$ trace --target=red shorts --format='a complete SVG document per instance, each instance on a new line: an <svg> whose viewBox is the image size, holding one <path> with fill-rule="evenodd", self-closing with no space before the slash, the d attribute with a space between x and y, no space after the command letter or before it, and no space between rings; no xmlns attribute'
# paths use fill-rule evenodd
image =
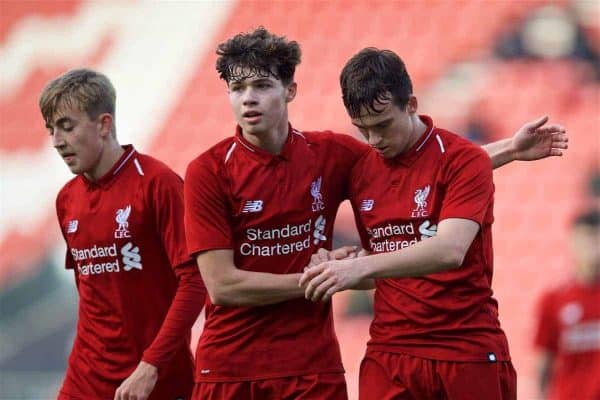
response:
<svg viewBox="0 0 600 400"><path fill-rule="evenodd" d="M372 351L368 350L361 364L359 380L359 400L439 399L456 400L516 400L516 373L510 361L502 362L455 362L431 360L400 354Z"/></svg>
<svg viewBox="0 0 600 400"><path fill-rule="evenodd" d="M251 381L223 382L197 382L194 388L192 399L197 400L216 400L233 399L256 400L288 399L301 400L348 400L345 378L343 374L316 374L310 375Z"/></svg>
<svg viewBox="0 0 600 400"><path fill-rule="evenodd" d="M193 380L193 373L191 369L187 369L176 374L172 374L159 380L147 400L190 400L191 398L194 383ZM112 400L114 397L114 392L117 388L112 389L110 394L92 396L88 394L79 396L72 394L68 394L62 391L67 389L63 388L58 394L57 400Z"/></svg>

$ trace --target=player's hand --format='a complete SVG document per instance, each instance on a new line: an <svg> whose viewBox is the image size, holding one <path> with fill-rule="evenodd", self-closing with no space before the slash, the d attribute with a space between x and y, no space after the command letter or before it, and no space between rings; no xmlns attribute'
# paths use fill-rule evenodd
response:
<svg viewBox="0 0 600 400"><path fill-rule="evenodd" d="M334 293L348 289L357 286L362 279L360 271L356 264L356 258L349 258L349 259L329 261L320 264L305 270L300 280L300 286L305 288L305 298L314 302L321 301L327 301L332 297Z"/></svg>
<svg viewBox="0 0 600 400"><path fill-rule="evenodd" d="M544 116L536 120L525 124L516 132L512 138L511 148L515 156L515 160L528 161L536 160L553 156L563 156L563 150L568 149L568 138L564 127L555 124L545 125L548 121L548 116Z"/></svg>
<svg viewBox="0 0 600 400"><path fill-rule="evenodd" d="M348 258L353 258L357 256L357 246L344 246L330 251L321 247L318 251L312 255L309 264L305 269L315 266L327 261L334 260L340 260Z"/></svg>
<svg viewBox="0 0 600 400"><path fill-rule="evenodd" d="M154 366L141 360L134 372L116 389L114 400L146 400L152 391L158 379L158 369Z"/></svg>

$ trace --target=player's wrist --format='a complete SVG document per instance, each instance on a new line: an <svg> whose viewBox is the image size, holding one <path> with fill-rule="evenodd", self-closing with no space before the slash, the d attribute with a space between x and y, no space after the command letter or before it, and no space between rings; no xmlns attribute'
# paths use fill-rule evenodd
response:
<svg viewBox="0 0 600 400"><path fill-rule="evenodd" d="M513 137L507 141L504 147L501 151L502 154L503 152L504 157L508 162L518 160L519 153L520 153L517 147L516 148L515 138Z"/></svg>
<svg viewBox="0 0 600 400"><path fill-rule="evenodd" d="M351 260L352 265L353 269L357 272L360 281L368 280L373 278L374 271L372 269L373 266L372 263L368 262L367 257L359 257Z"/></svg>

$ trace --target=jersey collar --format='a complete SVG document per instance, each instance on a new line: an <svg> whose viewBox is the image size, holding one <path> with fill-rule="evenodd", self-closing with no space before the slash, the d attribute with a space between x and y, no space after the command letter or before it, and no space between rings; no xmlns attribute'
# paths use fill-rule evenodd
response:
<svg viewBox="0 0 600 400"><path fill-rule="evenodd" d="M411 165L415 159L419 157L423 152L426 147L430 142L434 132L435 128L431 117L424 115L419 115L420 120L424 123L427 127L424 133L411 148L407 151L389 160L394 163L399 163L405 165Z"/></svg>
<svg viewBox="0 0 600 400"><path fill-rule="evenodd" d="M99 187L104 186L110 183L113 179L116 176L123 170L128 163L133 157L136 151L132 144L120 146L123 148L124 152L119 159L111 168L108 172L96 181L91 181L86 178L83 174L79 176L81 176L86 184L90 187Z"/></svg>
<svg viewBox="0 0 600 400"><path fill-rule="evenodd" d="M243 137L241 128L238 124L236 127L235 140L240 146L245 151L250 154L250 156L262 164L266 165L273 161L278 159L289 160L291 156L296 135L294 135L292 126L288 122L288 131L286 140L280 154L275 155L251 143Z"/></svg>

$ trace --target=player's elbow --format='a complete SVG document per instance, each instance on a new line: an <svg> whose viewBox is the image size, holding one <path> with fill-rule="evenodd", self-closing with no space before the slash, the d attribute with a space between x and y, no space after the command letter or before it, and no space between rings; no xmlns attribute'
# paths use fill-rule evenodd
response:
<svg viewBox="0 0 600 400"><path fill-rule="evenodd" d="M237 305L232 294L230 290L229 290L223 285L217 285L211 289L208 289L208 293L210 300L213 305L220 306L233 306Z"/></svg>
<svg viewBox="0 0 600 400"><path fill-rule="evenodd" d="M466 255L467 249L465 249L463 245L451 242L447 243L442 254L442 258L441 262L445 269L452 269L459 268L463 263Z"/></svg>

